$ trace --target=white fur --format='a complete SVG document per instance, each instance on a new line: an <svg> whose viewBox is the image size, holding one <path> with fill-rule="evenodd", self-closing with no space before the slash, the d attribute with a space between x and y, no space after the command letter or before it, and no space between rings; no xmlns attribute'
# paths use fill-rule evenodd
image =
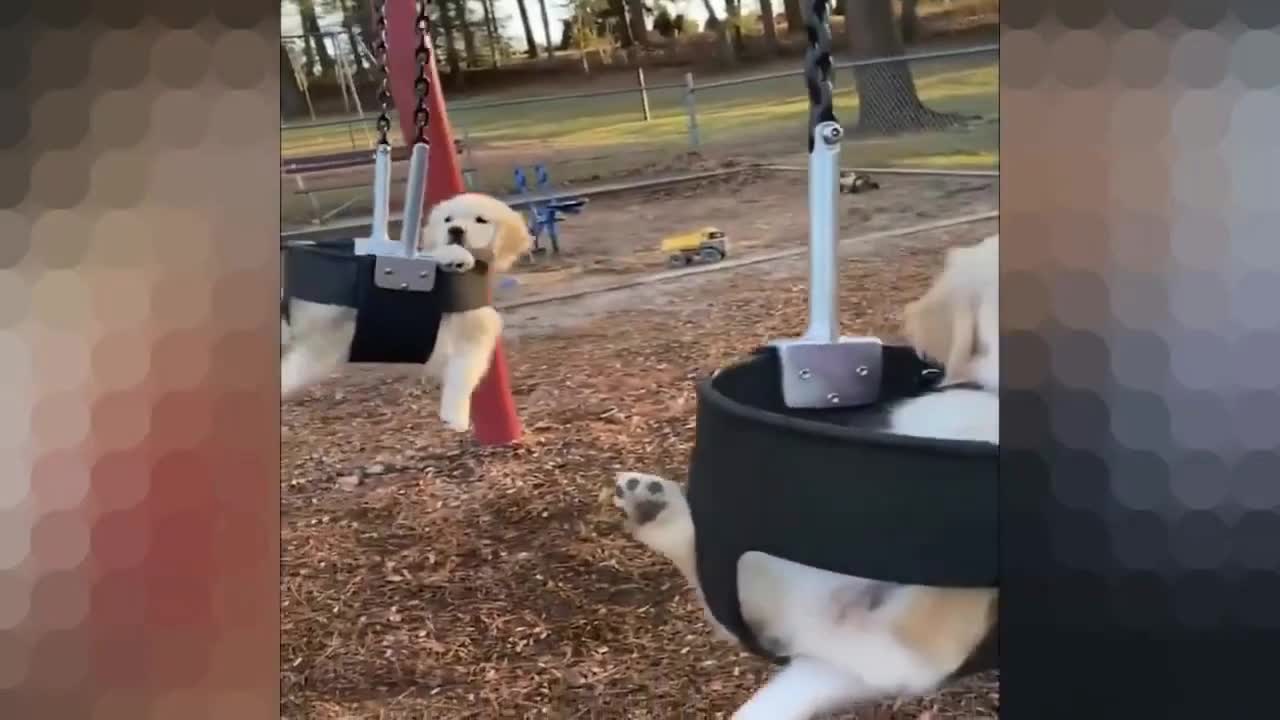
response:
<svg viewBox="0 0 1280 720"><path fill-rule="evenodd" d="M491 275L507 271L532 245L523 217L496 198L469 192L439 203L429 214L419 249L447 272L466 272L476 264L473 252L485 251L492 256ZM456 313L446 313L442 319L434 349L424 368L424 376L441 382L440 418L451 431L466 432L470 427L471 395L487 371L503 328L502 317L492 306ZM290 300L291 323L282 322L281 392L285 398L337 371L345 361L355 330L355 311L348 308ZM450 244L450 228L462 228L462 245Z"/></svg>
<svg viewBox="0 0 1280 720"><path fill-rule="evenodd" d="M739 559L738 581L741 610L756 632L781 643L792 660L732 716L736 720L803 720L864 702L924 694L935 690L979 644L993 621L996 590L894 586L881 604L866 600L877 582L821 570L753 551ZM909 308L907 334L919 352L947 361L948 376L943 383L976 382L982 389L954 389L902 402L890 414L893 432L930 437L998 442L998 240L993 237L974 247L950 251L946 268L927 295ZM694 543L696 530L681 488L674 482L645 473L623 472L616 477L613 504L625 513L629 530L641 542L673 562L699 594Z"/></svg>

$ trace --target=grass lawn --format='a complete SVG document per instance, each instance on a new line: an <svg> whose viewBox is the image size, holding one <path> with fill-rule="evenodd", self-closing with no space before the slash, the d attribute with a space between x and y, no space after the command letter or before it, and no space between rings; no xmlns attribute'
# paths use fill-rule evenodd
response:
<svg viewBox="0 0 1280 720"><path fill-rule="evenodd" d="M643 120L638 92L585 99L545 101L511 106L467 108L478 103L456 103L449 111L456 135L467 139L480 190L507 192L513 164L547 163L555 182L581 182L649 168L685 154L691 149L683 87L649 90L650 121ZM962 128L892 137L849 138L843 146L843 165L956 169L998 166L998 60L995 52L911 63L919 97L932 109L982 118ZM712 156L767 157L802 151L809 103L801 76L797 75L696 91L695 97L701 152ZM283 156L298 157L372 147L373 132L357 124L349 126L286 129L282 133ZM851 69L837 73L836 114L850 127L856 126L858 107ZM362 212L367 188L325 192L317 202L325 209L355 200L348 212ZM286 200L286 211L307 213L301 202Z"/></svg>

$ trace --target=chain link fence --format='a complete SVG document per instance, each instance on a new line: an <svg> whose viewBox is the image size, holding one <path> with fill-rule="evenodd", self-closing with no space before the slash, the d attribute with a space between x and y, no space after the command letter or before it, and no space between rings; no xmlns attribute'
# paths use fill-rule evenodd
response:
<svg viewBox="0 0 1280 720"><path fill-rule="evenodd" d="M689 73L680 81L648 82L640 70L629 87L559 95L464 101L448 105L466 179L474 189L501 195L512 191L514 169L541 164L549 170L553 186L578 185L637 176L676 173L706 162L796 159L805 152L808 100L800 66L796 70L702 82ZM985 46L835 64L835 112L847 131L843 154L846 165L940 169L994 169L998 164L998 45ZM367 111L364 117L294 123L281 127L286 223L308 222L367 213L375 114Z"/></svg>

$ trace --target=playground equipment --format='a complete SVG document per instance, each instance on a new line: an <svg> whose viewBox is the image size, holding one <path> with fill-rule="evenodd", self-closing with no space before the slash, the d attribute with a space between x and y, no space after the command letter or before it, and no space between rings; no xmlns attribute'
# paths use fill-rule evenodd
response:
<svg viewBox="0 0 1280 720"><path fill-rule="evenodd" d="M753 550L832 572L899 583L951 587L993 587L997 585L997 445L901 436L875 430L879 404L931 391L943 376L943 369L922 360L911 347L887 345L874 337L842 337L837 317L837 202L841 127L833 111L827 0L808 0L805 20L810 44L804 63L810 102L809 141L810 284L808 329L801 338L781 340L699 383L695 443L690 463L688 496L696 528L697 573L711 614L754 652L774 660L741 616L737 583L738 559ZM994 629L958 674L988 669L996 664Z"/></svg>
<svg viewBox="0 0 1280 720"><path fill-rule="evenodd" d="M705 227L694 231L668 236L661 241L660 250L668 255L668 264L674 267L682 267L696 262L709 263L719 262L727 256L727 240L724 232L714 227Z"/></svg>
<svg viewBox="0 0 1280 720"><path fill-rule="evenodd" d="M870 176L865 174L853 171L842 171L839 176L838 183L841 192L848 194L858 194L881 188L879 183Z"/></svg>
<svg viewBox="0 0 1280 720"><path fill-rule="evenodd" d="M432 260L416 252L426 207L464 191L431 44L427 0L374 0L375 52L383 81L379 93L381 110L376 122L378 139L374 155L374 213L370 237L292 245L284 247L285 294L288 298L356 309L356 330L349 358L351 362L424 363L430 355L443 313L468 309L491 301L491 281L482 262L471 273L441 273ZM482 444L508 444L519 438L521 428L510 392L504 353L499 343L488 372L472 396L475 437ZM398 105L401 130L411 150L401 237L393 241L388 234L391 157L389 103ZM281 311L287 313L288 303L283 301Z"/></svg>
<svg viewBox="0 0 1280 720"><path fill-rule="evenodd" d="M548 247L541 244L544 232L547 237L551 254L560 253L558 230L558 223L562 221L569 215L579 214L588 202L587 198L577 197L555 197L551 188L549 172L543 164L536 164L534 170L538 195L528 204L530 218L529 229L533 239L532 254L542 254L547 252ZM515 189L519 195L532 195L524 168L516 167L513 172Z"/></svg>

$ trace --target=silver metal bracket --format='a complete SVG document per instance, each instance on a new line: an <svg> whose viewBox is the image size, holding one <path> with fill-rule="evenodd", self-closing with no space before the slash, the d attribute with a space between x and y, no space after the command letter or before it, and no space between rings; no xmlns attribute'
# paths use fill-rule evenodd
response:
<svg viewBox="0 0 1280 720"><path fill-rule="evenodd" d="M437 269L436 262L426 257L379 256L375 259L374 283L377 287L385 289L415 292L429 292L434 289Z"/></svg>
<svg viewBox="0 0 1280 720"><path fill-rule="evenodd" d="M782 398L785 405L793 409L823 409L857 407L873 404L879 400L883 369L882 342L876 337L848 337L834 343L801 338L774 342L780 362Z"/></svg>

